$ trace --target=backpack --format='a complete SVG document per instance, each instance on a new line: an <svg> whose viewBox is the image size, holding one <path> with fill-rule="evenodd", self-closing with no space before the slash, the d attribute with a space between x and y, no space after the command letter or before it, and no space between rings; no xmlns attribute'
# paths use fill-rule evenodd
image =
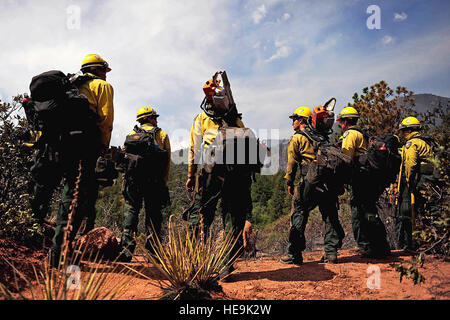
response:
<svg viewBox="0 0 450 320"><path fill-rule="evenodd" d="M306 175L306 179L310 184L326 183L329 188L340 189L343 185L348 183L351 179L353 170L352 158L344 154L340 148L329 142L328 137L325 136L311 130L306 129L302 131L297 131L296 133L304 135L310 142L313 145L316 156L316 161L312 161L308 166Z"/></svg>
<svg viewBox="0 0 450 320"><path fill-rule="evenodd" d="M132 177L136 179L155 178L162 178L169 156L167 151L159 148L158 144L155 141L156 134L161 128L155 127L149 131L143 129L135 125L134 129L135 133L127 136L124 143L125 151L125 158L126 168L125 173L127 177Z"/></svg>
<svg viewBox="0 0 450 320"><path fill-rule="evenodd" d="M232 127L218 128L218 133L213 143L206 149L204 155L205 169L208 173L212 172L216 165L224 165L225 172L244 174L260 173L266 156L267 148L264 148L252 130L248 128Z"/></svg>
<svg viewBox="0 0 450 320"><path fill-rule="evenodd" d="M101 156L97 159L96 164L95 171L98 183L103 187L112 186L115 180L118 176L118 170L116 169L114 160L109 155Z"/></svg>
<svg viewBox="0 0 450 320"><path fill-rule="evenodd" d="M42 131L42 136L40 141L52 145L56 150L79 154L82 153L87 154L98 148L100 144L100 136L96 122L97 116L90 108L88 99L80 93L76 86L70 81L69 76L60 71L53 70L34 76L31 81L30 86L31 99L27 103L23 104L27 120L35 131Z"/></svg>
<svg viewBox="0 0 450 320"><path fill-rule="evenodd" d="M400 146L398 138L391 133L387 133L379 136L373 136L368 139L368 145L367 152L359 156L359 162L361 173L375 179L380 182L382 187L386 187L395 180L396 175L398 174L401 162L401 157L398 151Z"/></svg>

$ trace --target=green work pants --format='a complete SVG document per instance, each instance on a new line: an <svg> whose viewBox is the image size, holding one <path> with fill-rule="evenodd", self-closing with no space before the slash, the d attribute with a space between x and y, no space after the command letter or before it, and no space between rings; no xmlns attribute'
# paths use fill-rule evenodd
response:
<svg viewBox="0 0 450 320"><path fill-rule="evenodd" d="M350 197L352 227L354 238L359 248L364 251L369 251L375 256L383 257L390 253L390 247L387 239L387 235L385 227L378 213L378 208L377 203L382 194L382 190L378 186L376 182L376 176L371 179L364 175L360 175L355 177L352 185L349 189Z"/></svg>
<svg viewBox="0 0 450 320"><path fill-rule="evenodd" d="M81 175L79 176L79 160L75 157L67 159L63 165L63 169L64 185L61 196L61 201L57 217L57 223L53 239L52 254L54 258L58 258L61 251L61 247L64 241L65 231L69 217L71 204L74 198L75 188L78 179L78 190L77 197L78 209L72 219L72 230L68 238L68 244L72 243L84 218L87 217L88 225L86 225L85 233L94 227L96 213L95 209L95 205L98 195L98 185L95 173L96 156L85 159L82 160L81 171Z"/></svg>
<svg viewBox="0 0 450 320"><path fill-rule="evenodd" d="M167 197L168 193L167 186L163 179L137 181L134 179L126 178L123 191L123 195L125 200L125 205L123 213L124 223L124 227L121 239L121 255L131 258L136 246L134 235L137 234L138 228L139 213L144 203L145 213L145 232L147 239L145 247L152 252L151 242L148 237L153 233L156 237L160 237L161 229L163 218L161 210L168 201Z"/></svg>
<svg viewBox="0 0 450 320"><path fill-rule="evenodd" d="M250 219L252 209L251 188L252 181L250 174L243 174L228 172L221 166L217 165L212 173L208 173L202 168L197 178L196 191L193 202L188 212L188 217L189 223L192 229L198 231L200 227L203 227L204 234L208 234L211 225L214 219L217 205L221 199L222 219L224 229L226 233L233 232L233 237L237 240L230 253L229 260L235 260L243 251L243 242L242 233L246 220Z"/></svg>
<svg viewBox="0 0 450 320"><path fill-rule="evenodd" d="M412 190L408 187L405 179L401 180L399 194L398 205L396 209L395 223L397 246L401 249L407 249L414 250L415 246L412 235L412 228L414 221L412 221L412 214L411 193L414 192L415 200L415 204L414 208L416 213L415 219L419 215L424 215L425 213L431 216L438 213L439 210L438 203L440 196L428 189L437 184L437 182L433 175L423 175L418 176L416 189ZM432 195L427 198L423 196L426 192Z"/></svg>
<svg viewBox="0 0 450 320"><path fill-rule="evenodd" d="M324 250L327 255L336 255L338 250L342 245L342 241L345 235L344 231L338 219L338 208L337 195L325 191L321 192L316 186L311 184L304 178L295 194L294 203L294 209L291 216L291 227L289 233L289 241L287 251L288 256L294 260L300 259L302 251L304 251L306 247L305 231L310 211L318 206L325 225L324 246Z"/></svg>

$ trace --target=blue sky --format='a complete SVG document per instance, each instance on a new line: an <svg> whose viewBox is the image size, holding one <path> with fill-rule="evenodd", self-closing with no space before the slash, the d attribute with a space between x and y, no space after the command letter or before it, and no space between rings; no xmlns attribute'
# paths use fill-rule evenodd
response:
<svg viewBox="0 0 450 320"><path fill-rule="evenodd" d="M274 128L280 130L280 138L287 138L292 134L291 123L287 117L298 106L304 105L312 107L322 104L331 97L336 97L338 111L348 103L354 93L381 80L387 81L393 87L401 84L416 93L430 93L450 97L450 1L415 0L377 1L339 0L333 1L267 0L233 1L165 0L139 1L51 1L1 0L0 5L0 39L2 46L0 53L0 98L7 101L17 93L26 92L32 76L51 69L73 72L77 71L84 56L89 53L98 53L110 63L113 71L107 75L115 90L115 118L112 145L122 145L125 136L134 125L136 111L143 105L154 106L161 115L159 125L168 132L175 148L186 146L188 133L194 117L200 110L203 83L218 69L227 69L236 102L246 125L257 130ZM370 15L366 11L370 5L379 5L381 16L381 29L368 30L366 22ZM79 27L74 27L72 6L79 10Z"/></svg>

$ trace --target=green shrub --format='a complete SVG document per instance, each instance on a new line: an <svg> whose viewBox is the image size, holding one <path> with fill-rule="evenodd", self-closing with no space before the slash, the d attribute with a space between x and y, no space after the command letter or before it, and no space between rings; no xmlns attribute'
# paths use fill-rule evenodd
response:
<svg viewBox="0 0 450 320"><path fill-rule="evenodd" d="M9 103L0 101L0 237L7 237L23 241L42 235L42 229L32 217L32 214L29 201L30 197L29 192L31 177L29 169L32 163L33 149L26 147L23 143L27 140L28 126L26 119L17 114L21 107L22 95L18 95Z"/></svg>

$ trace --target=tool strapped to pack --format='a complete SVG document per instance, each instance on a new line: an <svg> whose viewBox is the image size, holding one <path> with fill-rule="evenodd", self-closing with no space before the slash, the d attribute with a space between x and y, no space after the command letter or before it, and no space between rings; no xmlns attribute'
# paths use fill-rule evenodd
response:
<svg viewBox="0 0 450 320"><path fill-rule="evenodd" d="M204 167L207 172L211 173L217 165L222 165L226 172L245 174L259 173L264 164L267 151L251 129L247 128L234 127L218 128L218 133L213 143L208 146L204 151Z"/></svg>
<svg viewBox="0 0 450 320"><path fill-rule="evenodd" d="M232 104L229 106L229 110L223 113L217 111L217 110L213 104L207 100L206 96L202 101L200 107L205 113L208 117L214 120L218 120L222 119L228 123L235 123L237 119L242 119L242 114L237 112L236 104Z"/></svg>
<svg viewBox="0 0 450 320"><path fill-rule="evenodd" d="M148 131L137 126L134 126L134 133L127 136L124 144L125 150L125 155L124 160L126 164L126 176L137 179L154 178L161 178L163 177L169 156L167 151L159 148L159 147L155 140L156 134L161 128L155 127Z"/></svg>
<svg viewBox="0 0 450 320"><path fill-rule="evenodd" d="M207 81L203 88L205 95L200 107L211 119L218 120L222 119L231 125L235 124L236 120L242 118L242 114L238 113L231 90L230 84L225 70L223 71L218 71L213 75L211 79ZM218 77L220 74L223 84L222 86L220 85L221 81Z"/></svg>
<svg viewBox="0 0 450 320"><path fill-rule="evenodd" d="M352 176L353 168L351 157L344 154L340 148L329 142L328 137L308 128L304 129L295 133L305 136L313 146L316 157L316 159L309 164L306 170L306 178L310 184L315 184L323 183L330 187L337 188L349 182Z"/></svg>
<svg viewBox="0 0 450 320"><path fill-rule="evenodd" d="M42 135L37 144L50 144L54 149L66 154L67 153L78 156L88 155L99 149L100 143L100 137L97 125L97 114L90 109L89 102L87 98L79 92L77 87L81 82L92 78L92 76L86 76L76 81L72 81L69 76L60 71L52 70L33 77L30 85L31 99L27 99L22 105L29 123L35 131L41 131Z"/></svg>

